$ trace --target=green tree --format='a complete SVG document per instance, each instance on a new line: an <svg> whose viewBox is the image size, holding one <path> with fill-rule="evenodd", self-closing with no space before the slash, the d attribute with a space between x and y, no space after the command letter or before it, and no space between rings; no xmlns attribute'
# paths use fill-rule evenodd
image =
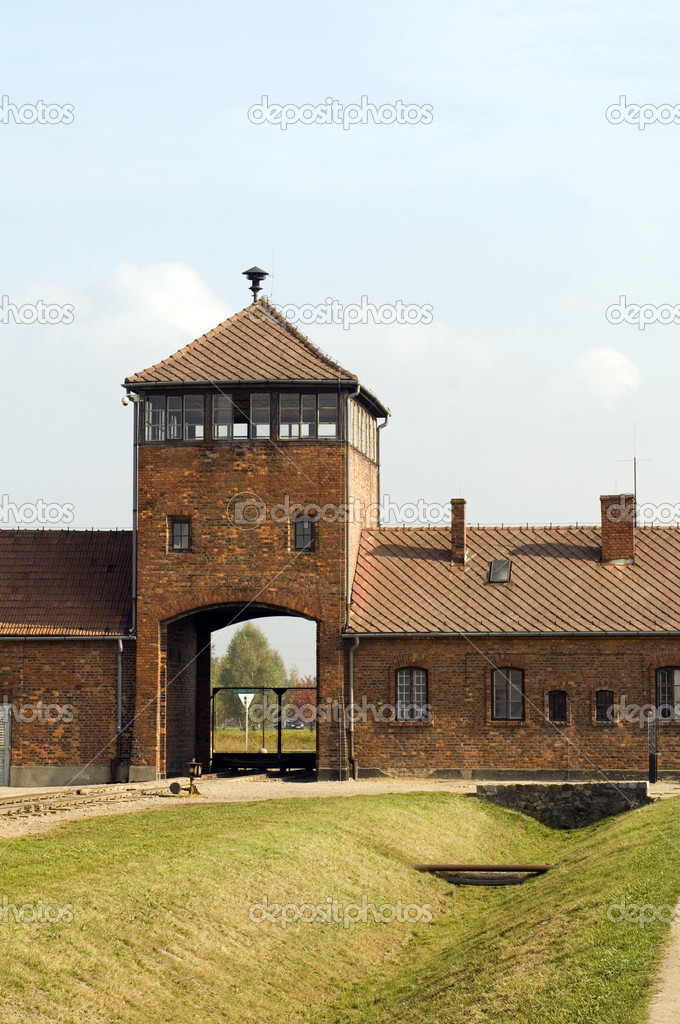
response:
<svg viewBox="0 0 680 1024"><path fill-rule="evenodd" d="M211 665L212 687L236 687L240 689L253 689L286 686L286 671L281 655L271 647L262 631L251 622L247 622L234 633L225 655L220 658L213 658ZM217 695L216 718L221 721L236 720L243 729L245 726L245 710L237 693L233 689L223 691ZM263 694L255 693L250 708L252 718L259 724L262 720ZM275 695L265 692L264 696L267 706L275 705Z"/></svg>

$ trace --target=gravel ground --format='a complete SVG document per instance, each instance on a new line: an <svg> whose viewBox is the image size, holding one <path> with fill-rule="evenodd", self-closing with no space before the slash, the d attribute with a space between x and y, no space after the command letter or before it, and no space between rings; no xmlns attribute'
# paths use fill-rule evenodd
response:
<svg viewBox="0 0 680 1024"><path fill-rule="evenodd" d="M248 775L199 781L200 797L189 798L185 791L177 798L170 794L168 781L167 794L144 796L142 791L146 788L156 787L159 783L139 783L125 789L133 790L124 800L26 816L0 816L0 840L50 831L63 822L182 805L191 800L192 805L212 803L246 802L288 798L317 798L335 796L373 795L415 791L464 793L476 793L476 781L448 779L394 778L317 782L312 778L290 779L272 775ZM663 782L649 788L653 797L680 796L680 783ZM5 789L3 796L27 796L45 789L28 791ZM81 792L102 791L103 787L81 787ZM188 785L188 779L179 780L184 788Z"/></svg>
<svg viewBox="0 0 680 1024"><path fill-rule="evenodd" d="M23 816L0 816L0 840L50 831L63 822L188 804L190 799L192 805L212 803L247 802L287 798L368 795L414 791L430 791L460 793L475 793L475 784L468 781L420 779L384 779L337 782L330 781L316 782L313 778L289 780L273 774L199 780L200 797L190 797L184 792L176 798L170 794L168 781L167 795L144 796L142 792L145 788L156 787L158 783L138 783L133 787L140 795L130 794L124 800ZM6 789L2 796L28 796L45 790L14 790ZM103 787L82 787L80 792L101 791ZM182 787L188 787L188 779L179 779Z"/></svg>

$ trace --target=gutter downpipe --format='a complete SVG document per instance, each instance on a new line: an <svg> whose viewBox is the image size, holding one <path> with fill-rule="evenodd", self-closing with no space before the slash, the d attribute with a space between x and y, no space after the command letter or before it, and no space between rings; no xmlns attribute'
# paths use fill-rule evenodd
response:
<svg viewBox="0 0 680 1024"><path fill-rule="evenodd" d="M137 616L137 543L138 521L138 461L139 439L139 418L141 414L141 400L138 396L132 397L134 413L133 456L133 477L132 544L132 577L131 584L132 592L131 627L130 631L132 635L136 636Z"/></svg>
<svg viewBox="0 0 680 1024"><path fill-rule="evenodd" d="M350 402L361 393L361 385L357 382L356 390L348 394L345 405L345 441L346 445L345 466L345 506L347 511L345 529L345 544L346 548L345 571L345 625L342 629L347 629L349 625L351 594L350 576L351 572L350 537L350 484L349 480L350 462ZM349 760L350 766L353 755L353 707L349 725L350 741L352 748ZM343 779L343 766L342 749L339 749L339 779ZM350 703L353 704L353 694L349 694Z"/></svg>
<svg viewBox="0 0 680 1024"><path fill-rule="evenodd" d="M383 422L378 425L377 430L377 450L376 454L377 458L377 499L378 509L380 513L381 491L381 471L380 448L380 431L387 426L391 414L389 410L388 410ZM381 525L381 516L376 524L379 528Z"/></svg>
<svg viewBox="0 0 680 1024"><path fill-rule="evenodd" d="M354 654L360 643L360 636L356 634L353 638L353 644L349 649L348 690L350 714L348 726L349 736L349 764L354 781L358 779L358 765L354 748Z"/></svg>
<svg viewBox="0 0 680 1024"><path fill-rule="evenodd" d="M345 628L349 627L349 620L351 597L351 589L350 578L351 568L350 545L350 522L349 463L349 452L350 442L349 438L350 418L350 401L359 395L361 391L361 385L357 384L356 390L347 395L345 425L346 434L345 487L345 496L347 513L345 542L346 546L346 562L345 571L346 575L345 596Z"/></svg>
<svg viewBox="0 0 680 1024"><path fill-rule="evenodd" d="M122 639L118 638L117 668L117 734L118 746L120 747L122 728L122 666L123 644Z"/></svg>
<svg viewBox="0 0 680 1024"><path fill-rule="evenodd" d="M123 642L121 638L118 638L117 645L117 689L116 712L116 755L111 766L111 782L115 784L118 780L118 769L122 762L122 679L123 669L122 665L123 649Z"/></svg>

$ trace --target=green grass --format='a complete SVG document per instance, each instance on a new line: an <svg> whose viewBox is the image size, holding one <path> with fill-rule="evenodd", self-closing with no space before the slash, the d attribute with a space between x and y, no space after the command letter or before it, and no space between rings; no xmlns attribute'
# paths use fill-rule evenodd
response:
<svg viewBox="0 0 680 1024"><path fill-rule="evenodd" d="M310 751L314 752L316 748L316 730L306 727L302 729L282 729L282 752ZM217 752L242 753L246 751L245 740L245 731L237 727L229 727L222 729L216 729L213 738L213 749ZM258 753L263 745L262 727L256 725L249 728L248 741L248 753ZM273 728L265 728L264 745L268 752L277 752L277 730Z"/></svg>
<svg viewBox="0 0 680 1024"><path fill-rule="evenodd" d="M56 832L0 843L0 896L18 905L39 901L73 905L73 923L39 924L0 922L0 1021L39 1024L176 1024L255 1021L259 1024L422 1024L436 1022L540 1024L642 1024L650 981L669 927L658 920L646 927L608 921L606 909L624 896L631 902L674 905L680 892L680 801L667 800L575 833L552 832L531 819L451 794L416 793L373 797L289 800L215 806L191 806L71 823ZM291 924L251 921L248 908L266 896L270 903L323 905L333 898L343 907L361 903L430 905L434 923ZM467 861L525 860L558 863L558 869L516 888L455 887L412 869L413 862L443 859Z"/></svg>

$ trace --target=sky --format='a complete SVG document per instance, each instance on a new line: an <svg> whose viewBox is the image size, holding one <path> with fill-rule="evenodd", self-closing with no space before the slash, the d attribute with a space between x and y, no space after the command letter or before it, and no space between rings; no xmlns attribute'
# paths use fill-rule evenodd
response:
<svg viewBox="0 0 680 1024"><path fill-rule="evenodd" d="M612 105L680 105L680 9L672 2L462 2L318 3L116 2L53 4L29 1L3 10L0 145L2 416L2 508L39 501L72 506L71 527L104 529L131 526L131 410L120 403L123 377L157 362L250 302L243 271L255 263L271 273L264 290L277 305L399 303L432 310L416 324L310 325L303 332L379 396L393 414L382 436L382 493L396 504L466 498L471 523L593 523L599 519L599 494L632 490L633 434L638 457L638 501L680 508L676 418L680 323L608 321L612 306L679 305L680 117L644 124L606 117ZM415 123L292 124L255 123L257 105L361 104L408 104L432 113ZM286 659L306 671L314 658L308 625L270 625ZM17 311L40 303L71 311L71 323L16 323ZM39 101L55 106L58 123L30 120ZM18 525L4 512L3 528Z"/></svg>

